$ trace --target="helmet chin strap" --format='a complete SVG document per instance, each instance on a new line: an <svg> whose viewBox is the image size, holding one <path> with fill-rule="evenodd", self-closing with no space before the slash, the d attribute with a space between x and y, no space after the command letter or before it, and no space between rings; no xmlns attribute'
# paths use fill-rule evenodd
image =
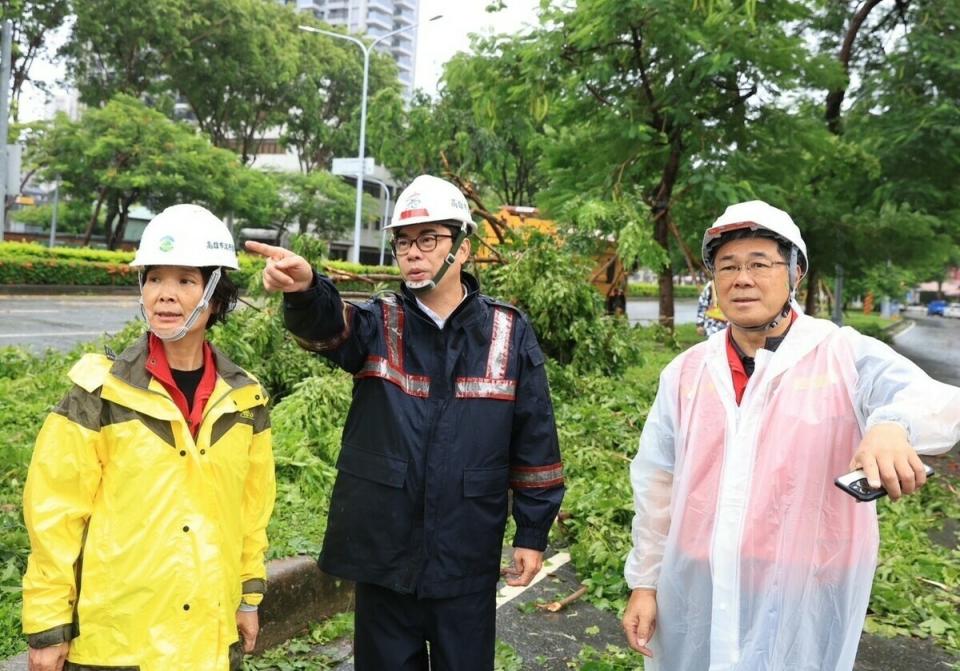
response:
<svg viewBox="0 0 960 671"><path fill-rule="evenodd" d="M185 323L172 333L162 333L151 326L150 331L163 342L173 342L184 338L207 308L221 276L221 267L215 267L208 280L200 301L190 314ZM143 302L143 275L142 270L138 273L138 279L141 291L141 296L139 302L140 313L146 323L150 324Z"/></svg>
<svg viewBox="0 0 960 671"><path fill-rule="evenodd" d="M782 320L790 314L792 308L791 303L791 299L788 299L781 310L774 319L764 324L749 326L740 324L728 317L728 321L742 331L751 332L763 332L773 330L780 324Z"/></svg>
<svg viewBox="0 0 960 671"><path fill-rule="evenodd" d="M454 240L450 251L446 256L443 264L437 273L432 279L424 280L417 282L405 282L405 285L413 292L418 295L424 294L435 289L453 263L456 261L456 253L468 235L468 231L467 224L461 224L460 232Z"/></svg>

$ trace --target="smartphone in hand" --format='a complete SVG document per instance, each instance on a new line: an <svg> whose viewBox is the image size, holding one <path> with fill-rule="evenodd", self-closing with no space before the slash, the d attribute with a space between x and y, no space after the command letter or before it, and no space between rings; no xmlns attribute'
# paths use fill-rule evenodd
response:
<svg viewBox="0 0 960 671"><path fill-rule="evenodd" d="M835 485L845 492L854 497L859 502L873 501L887 494L885 488L873 489L868 485L867 478L863 470L858 469L839 477L835 481ZM924 464L925 473L928 477L934 474L934 470L929 466Z"/></svg>

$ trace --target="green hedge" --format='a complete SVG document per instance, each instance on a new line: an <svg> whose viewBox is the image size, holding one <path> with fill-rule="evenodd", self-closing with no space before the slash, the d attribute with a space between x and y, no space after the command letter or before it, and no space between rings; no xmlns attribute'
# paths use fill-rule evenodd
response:
<svg viewBox="0 0 960 671"><path fill-rule="evenodd" d="M0 285L126 286L137 286L137 271L129 266L134 256L133 252L113 251L87 248L59 247L49 248L36 243L4 242L0 244ZM239 270L231 273L238 285L247 287L253 278L258 277L263 267L263 259L242 253L238 255ZM360 275L370 274L399 276L397 268L388 266L376 266L370 267L343 261L323 261L325 265L340 271ZM337 283L343 291L371 291L379 286L360 281L341 281Z"/></svg>
<svg viewBox="0 0 960 671"><path fill-rule="evenodd" d="M659 285L651 283L630 282L628 286L628 296L632 298L659 298ZM702 287L695 285L674 285L674 298L695 298L699 297Z"/></svg>
<svg viewBox="0 0 960 671"><path fill-rule="evenodd" d="M0 285L132 286L136 285L137 273L128 267L133 258L133 253L89 248L61 247L49 248L36 243L4 242L0 244ZM323 260L323 264L334 269L357 275L393 275L399 279L397 266L366 266L346 261ZM259 275L263 267L263 261L257 257L242 253L238 255L240 270L232 273L239 286L248 286L251 279ZM634 298L658 298L658 285L651 283L629 283L628 296ZM338 286L343 291L371 292L382 287L383 283L376 285L361 281L338 280ZM675 298L697 298L701 288L693 285L674 285Z"/></svg>

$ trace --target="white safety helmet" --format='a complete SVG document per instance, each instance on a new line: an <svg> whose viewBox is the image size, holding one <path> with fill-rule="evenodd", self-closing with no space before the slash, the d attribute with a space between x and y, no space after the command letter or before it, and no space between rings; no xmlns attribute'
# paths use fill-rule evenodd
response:
<svg viewBox="0 0 960 671"><path fill-rule="evenodd" d="M239 269L233 240L224 222L202 206L191 204L179 204L167 208L149 222L143 232L139 246L131 266L141 269L139 280L141 290L140 309L143 320L149 324L142 296L144 278L142 269L149 266L213 267L200 301L180 327L168 332L151 329L158 338L167 341L176 341L184 337L208 307L221 276L221 268Z"/></svg>
<svg viewBox="0 0 960 671"><path fill-rule="evenodd" d="M139 246L131 266L138 267L157 265L169 265L195 267L221 267L239 269L233 238L223 221L205 208L195 204L179 204L167 208L149 222L143 232Z"/></svg>
<svg viewBox="0 0 960 671"><path fill-rule="evenodd" d="M704 233L702 245L702 261L709 272L714 273L714 257L726 234L734 231L746 229L762 232L779 241L785 242L791 247L787 261L789 288L789 296L779 314L766 324L749 326L734 324L747 331L766 331L774 328L793 310L801 311L795 297L797 286L801 275L808 267L807 248L798 228L788 213L759 200L752 200L728 206L724 212Z"/></svg>
<svg viewBox="0 0 960 671"><path fill-rule="evenodd" d="M420 175L402 191L398 198L391 222L384 229L395 229L406 226L431 222L459 224L459 232L454 240L442 266L434 277L416 282L405 282L406 286L414 292L426 292L435 288L455 261L455 254L465 239L476 231L477 225L472 219L469 206L462 192L454 185L442 179L428 175Z"/></svg>
<svg viewBox="0 0 960 671"><path fill-rule="evenodd" d="M752 200L728 206L723 214L704 233L702 245L702 257L704 266L713 273L713 257L723 235L732 231L743 229L758 230L766 230L793 246L798 252L798 261L805 270L808 265L806 246L798 228L788 213L759 200Z"/></svg>
<svg viewBox="0 0 960 671"><path fill-rule="evenodd" d="M421 223L451 221L458 222L467 235L473 234L478 226L472 219L470 209L464 196L456 186L442 179L428 175L421 175L414 179L412 183L403 190L397 200L391 221L384 229L392 229Z"/></svg>

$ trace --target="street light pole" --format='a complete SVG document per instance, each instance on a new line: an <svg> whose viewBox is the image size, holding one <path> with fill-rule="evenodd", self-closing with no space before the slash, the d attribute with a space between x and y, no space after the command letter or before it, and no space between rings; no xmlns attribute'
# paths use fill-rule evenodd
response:
<svg viewBox="0 0 960 671"><path fill-rule="evenodd" d="M386 226L388 223L388 219L390 212L391 196L390 187L384 182L378 179L372 178L372 181L376 182L381 187L381 191L386 193L385 205L383 213L381 229L381 237L379 261L380 266L384 266L386 233Z"/></svg>
<svg viewBox="0 0 960 671"><path fill-rule="evenodd" d="M417 27L417 24L411 24L385 34L374 40L368 45L361 40L352 36L325 30L301 24L298 29L307 32L322 34L331 37L347 40L359 46L363 53L363 75L361 101L361 108L360 131L358 153L358 164L353 245L351 252L351 262L360 263L360 250L362 202L364 175L365 134L370 53L375 46L390 37ZM443 15L437 15L428 20L432 21L439 19Z"/></svg>
<svg viewBox="0 0 960 671"><path fill-rule="evenodd" d="M8 174L9 168L7 144L8 140L8 127L9 109L8 100L11 71L12 36L12 21L8 19L2 22L2 38L0 38L0 78L0 242L4 241L4 231L6 219L6 207Z"/></svg>

